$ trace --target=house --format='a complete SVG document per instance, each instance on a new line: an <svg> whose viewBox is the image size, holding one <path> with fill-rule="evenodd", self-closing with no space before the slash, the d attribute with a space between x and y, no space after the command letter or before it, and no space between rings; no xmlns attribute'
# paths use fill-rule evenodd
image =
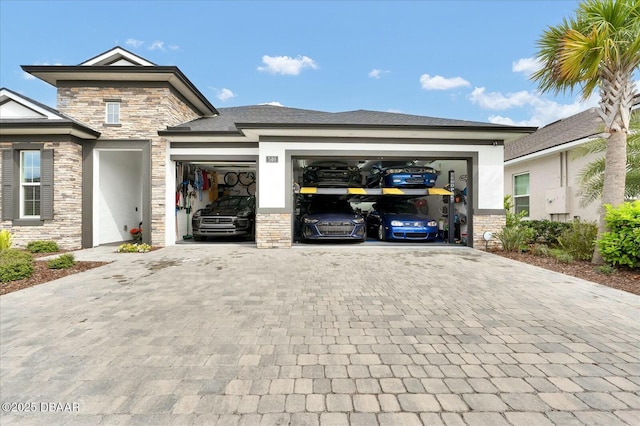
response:
<svg viewBox="0 0 640 426"><path fill-rule="evenodd" d="M298 188L304 167L315 160L340 159L362 166L376 160L413 161L438 169L436 188L420 193L401 193L421 197L431 216L448 220L461 234L457 242L484 248L483 231L498 231L504 222L503 197L503 146L535 129L467 121L362 110L334 113L264 105L216 109L176 66L159 66L121 47L116 47L74 66L23 66L24 71L58 88L56 110L4 88L0 95L0 149L2 153L2 227L11 230L18 245L34 239L55 239L65 248L91 247L128 240L130 229L142 225L143 241L159 246L175 244L189 234L190 215L218 195L241 191L257 195L255 239L258 248L289 247L293 244ZM350 198L355 204L377 197L392 196L381 190L331 189L330 193ZM255 187L226 185L225 174L255 173ZM194 176L205 171L208 183L220 193L203 193L203 187L194 186ZM465 200L442 196L464 188ZM188 187L188 206L179 196Z"/></svg>
<svg viewBox="0 0 640 426"><path fill-rule="evenodd" d="M580 172L590 163L605 154L578 155L578 148L595 139L603 137L603 122L596 108L591 108L571 116L551 123L506 145L504 169L505 182L504 193L512 195L516 212L527 211L529 219L538 220L544 219L563 222L578 218L585 221L597 221L599 217L599 202L594 202L586 206L581 205L579 179ZM640 107L640 94L635 99L634 109Z"/></svg>

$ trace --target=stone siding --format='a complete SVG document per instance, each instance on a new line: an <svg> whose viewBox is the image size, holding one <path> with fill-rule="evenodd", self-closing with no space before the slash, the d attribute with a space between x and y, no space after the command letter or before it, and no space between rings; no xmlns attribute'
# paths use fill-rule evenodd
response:
<svg viewBox="0 0 640 426"><path fill-rule="evenodd" d="M82 87L75 83L62 85L58 88L57 101L59 111L102 133L100 140L151 140L151 243L158 246L166 245L165 237L166 225L165 220L166 208L166 164L168 160L168 141L158 136L158 130L164 130L168 126L175 126L199 117L169 85L162 87L152 83L147 87L112 87L106 86ZM105 115L106 103L110 100L120 100L120 125L105 125ZM133 86L141 83L132 83Z"/></svg>
<svg viewBox="0 0 640 426"><path fill-rule="evenodd" d="M13 247L25 247L30 241L41 240L55 240L62 249L74 250L82 248L82 147L74 142L45 142L44 149L54 149L54 199L53 203L54 211L54 220L46 220L43 226L13 226L12 221L0 221L1 229L7 229L13 234ZM11 148L11 143L1 143L0 149ZM2 166L0 161L0 176Z"/></svg>
<svg viewBox="0 0 640 426"><path fill-rule="evenodd" d="M473 236L473 244L475 249L484 250L487 245L483 237L484 232L488 231L492 232L494 236L488 244L488 248L497 248L501 247L501 243L495 235L498 232L502 230L506 223L506 215L473 215L473 222L474 231Z"/></svg>
<svg viewBox="0 0 640 426"><path fill-rule="evenodd" d="M280 213L278 214L256 214L256 242L257 248L290 248L292 245L292 232L291 228L292 214Z"/></svg>

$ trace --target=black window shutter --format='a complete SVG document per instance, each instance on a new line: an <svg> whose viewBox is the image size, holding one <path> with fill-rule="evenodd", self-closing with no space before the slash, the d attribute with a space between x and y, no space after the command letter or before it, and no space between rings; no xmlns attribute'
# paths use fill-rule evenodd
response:
<svg viewBox="0 0 640 426"><path fill-rule="evenodd" d="M2 150L2 191L1 195L2 201L2 220L12 220L14 212L14 189L13 170L14 166L13 157L13 150Z"/></svg>
<svg viewBox="0 0 640 426"><path fill-rule="evenodd" d="M41 150L41 180L40 184L41 198L40 216L41 220L53 220L53 189L54 177L53 156L54 150Z"/></svg>

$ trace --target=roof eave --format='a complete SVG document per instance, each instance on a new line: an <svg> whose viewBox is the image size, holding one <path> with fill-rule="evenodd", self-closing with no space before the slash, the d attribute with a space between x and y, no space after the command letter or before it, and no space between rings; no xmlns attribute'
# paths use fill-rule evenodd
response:
<svg viewBox="0 0 640 426"><path fill-rule="evenodd" d="M53 66L34 66L24 65L20 67L26 72L56 87L60 81L113 81L168 82L196 108L202 116L211 116L220 115L217 110L181 71L178 67L172 66Z"/></svg>
<svg viewBox="0 0 640 426"><path fill-rule="evenodd" d="M64 120L47 120L40 122L10 122L4 121L0 122L0 135L6 136L21 135L44 135L48 134L55 135L71 135L83 139L93 140L99 138L102 133L76 123Z"/></svg>

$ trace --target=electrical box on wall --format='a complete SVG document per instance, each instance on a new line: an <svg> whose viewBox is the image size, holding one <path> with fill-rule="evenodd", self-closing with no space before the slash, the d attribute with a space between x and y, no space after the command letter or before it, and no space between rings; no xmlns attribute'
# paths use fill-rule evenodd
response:
<svg viewBox="0 0 640 426"><path fill-rule="evenodd" d="M551 189L545 191L545 210L547 214L565 214L569 213L568 202L570 198L570 187L561 187L557 188Z"/></svg>

